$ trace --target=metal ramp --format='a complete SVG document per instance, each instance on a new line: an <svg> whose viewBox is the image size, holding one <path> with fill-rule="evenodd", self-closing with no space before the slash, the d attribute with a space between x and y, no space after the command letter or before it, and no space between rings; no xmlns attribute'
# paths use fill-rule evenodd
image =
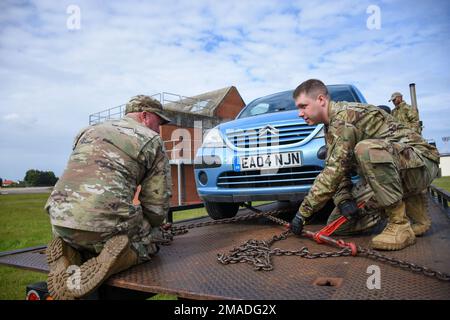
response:
<svg viewBox="0 0 450 320"><path fill-rule="evenodd" d="M107 285L144 292L173 294L183 298L194 299L338 299L450 299L450 283L416 273L363 257L343 257L314 259L310 260L295 256L276 256L272 258L274 271L254 271L251 265L244 263L224 265L217 262L217 253L226 253L250 239L269 239L284 229L264 218L232 224L214 225L190 230L187 234L177 236L171 245L161 247L160 253L147 263L139 265L114 276L108 280ZM397 258L439 271L450 274L450 221L447 210L434 201L430 201L429 212L433 221L432 228L422 237L418 237L415 245L396 252L383 252L387 256ZM45 261L44 246L23 252L3 253L0 257L0 264L8 265L47 273L48 267ZM284 240L276 242L273 247L292 250L307 246L311 252L332 251L337 249L324 245L320 245L308 239L291 236ZM367 289L368 267L374 265L380 268L381 289ZM346 237L345 241L353 241L366 248L373 235L367 234L355 237ZM266 210L273 210L277 204L270 204L258 208ZM314 231L320 229L322 225L309 225L306 229ZM248 214L248 209L242 209L239 214ZM198 221L209 219L204 217Z"/></svg>

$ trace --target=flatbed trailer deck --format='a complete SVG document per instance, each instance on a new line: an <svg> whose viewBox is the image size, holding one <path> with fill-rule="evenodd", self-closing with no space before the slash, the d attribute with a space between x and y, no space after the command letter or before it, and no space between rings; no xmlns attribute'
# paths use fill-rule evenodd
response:
<svg viewBox="0 0 450 320"><path fill-rule="evenodd" d="M174 241L169 246L161 246L160 252L148 262L134 267L110 278L105 285L125 292L143 293L143 296L160 293L172 294L185 299L228 299L232 300L249 299L388 299L450 299L450 281L445 281L380 261L358 256L334 257L308 259L296 256L272 256L273 271L256 271L252 265L245 263L223 265L217 261L217 254L228 254L230 250L241 245L250 239L267 240L281 233L284 229L266 218L257 219L229 224L222 224L190 229L188 233L174 237ZM417 238L416 244L399 251L381 252L386 256L396 258L448 274L450 274L450 222L446 200L449 195L444 192L430 197L428 209L433 222L431 229L423 236ZM17 267L44 273L49 272L45 257L45 246L0 253L0 264ZM310 252L338 251L339 249L323 244L318 244L309 239L292 235L283 240L277 241L271 247L292 250L297 250L307 246ZM351 241L362 247L368 247L373 234L362 235L342 238L347 242ZM367 285L374 269L378 268L380 277L379 289ZM276 209L277 203L259 206L260 210L267 211ZM306 230L317 231L323 224L306 225ZM194 222L209 221L206 217L194 221L175 223L176 226ZM241 209L238 215L245 215L252 212L247 209Z"/></svg>

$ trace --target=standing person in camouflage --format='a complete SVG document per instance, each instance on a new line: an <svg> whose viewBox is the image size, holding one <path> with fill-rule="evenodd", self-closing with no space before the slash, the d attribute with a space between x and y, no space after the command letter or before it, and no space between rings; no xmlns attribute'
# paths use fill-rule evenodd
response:
<svg viewBox="0 0 450 320"><path fill-rule="evenodd" d="M305 220L319 210L332 198L340 214L350 218L350 222L361 219L352 188L350 177L352 166L356 165L358 173L370 188L372 192L363 192L360 194L371 194L369 201L376 207L383 208L388 221L382 233L374 237L371 243L373 248L385 250L399 250L415 242L415 234L421 234L428 228L425 207L422 191L430 185L438 173L439 156L436 148L427 143L419 134L399 123L390 115L376 107L368 104L331 101L326 86L319 80L312 79L306 81L297 87L293 95L300 116L310 125L324 123L326 127L326 141L328 149L325 168L317 177L310 191L303 201L291 224L291 229L296 235L301 233ZM421 210L410 211L412 205L418 206ZM365 229L360 225L354 231Z"/></svg>
<svg viewBox="0 0 450 320"><path fill-rule="evenodd" d="M56 299L70 299L83 297L91 293L110 276L134 265L149 260L151 255L158 251L157 242L161 239L160 226L166 217L169 207L169 201L171 194L171 180L169 164L159 132L161 125L170 121L163 113L162 106L159 102L147 96L141 95L132 98L127 104L124 118L117 120L111 120L85 128L75 138L72 152L65 170L55 186L45 206L50 216L54 238L50 243L47 250L47 257L50 269L48 280L49 293ZM79 279L74 279L74 285L69 285L68 266L80 266ZM133 199L140 184L142 189L139 195L140 205L133 204Z"/></svg>
<svg viewBox="0 0 450 320"><path fill-rule="evenodd" d="M399 122L418 133L421 134L421 129L419 121L419 115L417 111L405 102L402 98L402 94L399 92L394 92L391 96L390 102L392 101L395 107L391 113L394 118Z"/></svg>

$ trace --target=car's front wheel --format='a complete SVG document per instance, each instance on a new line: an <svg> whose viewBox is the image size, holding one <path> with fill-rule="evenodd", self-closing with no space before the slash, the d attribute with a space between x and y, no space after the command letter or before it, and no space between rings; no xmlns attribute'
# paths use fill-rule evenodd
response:
<svg viewBox="0 0 450 320"><path fill-rule="evenodd" d="M234 217L237 213L239 208L239 204L231 203L209 202L205 202L205 207L208 213L208 214L212 219L217 220L226 218L230 218Z"/></svg>

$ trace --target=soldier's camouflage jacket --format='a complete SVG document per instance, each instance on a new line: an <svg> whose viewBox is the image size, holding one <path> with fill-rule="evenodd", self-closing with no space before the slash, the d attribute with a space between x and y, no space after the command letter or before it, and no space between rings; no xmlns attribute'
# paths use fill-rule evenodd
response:
<svg viewBox="0 0 450 320"><path fill-rule="evenodd" d="M411 129L420 134L421 130L419 122L419 116L417 111L406 103L407 102L402 101L401 103L392 110L392 115L396 121L397 121L403 124L407 127Z"/></svg>
<svg viewBox="0 0 450 320"><path fill-rule="evenodd" d="M352 183L350 177L351 172L356 166L356 160L354 154L354 148L358 142L368 139L379 139L402 148L406 146L411 147L417 152L436 163L439 163L439 155L437 149L426 142L419 134L399 123L389 114L374 106L366 104L330 101L328 108L329 122L326 132L327 156L325 169L317 176L311 189L305 198L299 210L300 214L305 217L309 217L324 206L328 200L333 199L336 205L345 200L351 198L351 191ZM406 163L406 167L415 165Z"/></svg>
<svg viewBox="0 0 450 320"><path fill-rule="evenodd" d="M142 189L139 197L143 213L152 227L159 226L165 218L169 208L169 199L171 195L171 183L170 168L161 137L155 132L126 115L123 119L108 121L88 127L80 132L74 140L73 149L66 168L63 174L58 181L45 206L49 213L52 225L81 230L97 232L112 232L119 227L126 229L139 217L134 217L134 213L142 210L135 210L132 202L137 186L141 183Z"/></svg>

